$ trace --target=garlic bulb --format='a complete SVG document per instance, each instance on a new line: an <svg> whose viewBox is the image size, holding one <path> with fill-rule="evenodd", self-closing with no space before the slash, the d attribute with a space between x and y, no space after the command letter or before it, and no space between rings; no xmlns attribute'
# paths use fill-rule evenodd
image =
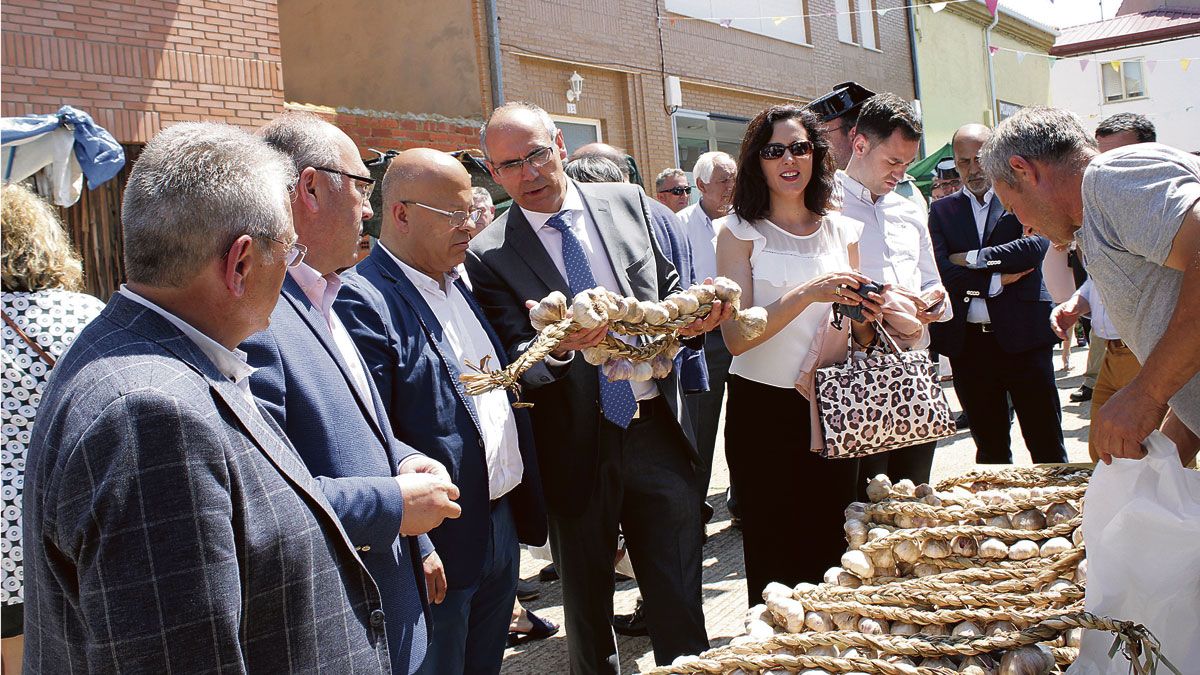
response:
<svg viewBox="0 0 1200 675"><path fill-rule="evenodd" d="M653 379L654 367L650 362L646 361L633 362L633 370L629 380L636 382L644 382Z"/></svg>
<svg viewBox="0 0 1200 675"><path fill-rule="evenodd" d="M826 632L834 630L833 620L827 612L821 611L810 611L804 614L803 626L815 632ZM801 632L799 631L792 631L789 623L789 632Z"/></svg>
<svg viewBox="0 0 1200 675"><path fill-rule="evenodd" d="M1080 586L1086 586L1087 578L1087 560L1086 558L1077 565L1074 575L1073 581Z"/></svg>
<svg viewBox="0 0 1200 675"><path fill-rule="evenodd" d="M844 530L849 547L853 550L861 547L867 540L867 531L863 521L855 520L848 520L844 525Z"/></svg>
<svg viewBox="0 0 1200 675"><path fill-rule="evenodd" d="M605 362L601 367L601 371L609 381L617 381L628 380L634 375L634 366L632 362L622 358L614 358Z"/></svg>
<svg viewBox="0 0 1200 675"><path fill-rule="evenodd" d="M896 544L893 550L893 557L901 562L910 563L916 563L921 557L921 547L917 542L909 540L904 540Z"/></svg>
<svg viewBox="0 0 1200 675"><path fill-rule="evenodd" d="M895 517L895 523L898 528L903 529L912 529L918 527L917 519L906 514L900 514Z"/></svg>
<svg viewBox="0 0 1200 675"><path fill-rule="evenodd" d="M530 317L531 323L536 330L540 330L546 326L562 320L567 315L567 303L564 294L558 291L554 291L548 295L530 311Z"/></svg>
<svg viewBox="0 0 1200 675"><path fill-rule="evenodd" d="M628 298L631 302L624 313L623 321L633 324L644 322L645 309L642 303L632 298Z"/></svg>
<svg viewBox="0 0 1200 675"><path fill-rule="evenodd" d="M985 526L1007 529L1012 529L1013 525L1008 515L1004 514L999 514L1001 515L992 516L984 520Z"/></svg>
<svg viewBox="0 0 1200 675"><path fill-rule="evenodd" d="M959 665L959 672L969 675L995 675L996 664L992 658L985 654L966 656Z"/></svg>
<svg viewBox="0 0 1200 675"><path fill-rule="evenodd" d="M1031 645L1006 652L1002 657L999 669L999 675L1047 675L1055 665L1053 656L1049 649L1041 645Z"/></svg>
<svg viewBox="0 0 1200 675"><path fill-rule="evenodd" d="M1004 559L1008 557L1009 553L1009 546L997 538L988 538L981 543L979 549L979 555L986 559Z"/></svg>
<svg viewBox="0 0 1200 675"><path fill-rule="evenodd" d="M936 559L947 558L950 554L950 549L945 541L933 539L925 541L922 547L922 551L925 557Z"/></svg>
<svg viewBox="0 0 1200 675"><path fill-rule="evenodd" d="M818 589L818 586L814 584L806 582L801 582L793 587L793 596L810 593Z"/></svg>
<svg viewBox="0 0 1200 675"><path fill-rule="evenodd" d="M876 575L883 576L894 576L894 574L888 574L884 571L895 567L896 563L890 548L882 548L871 552L868 556L876 569Z"/></svg>
<svg viewBox="0 0 1200 675"><path fill-rule="evenodd" d="M1075 507L1068 503L1058 503L1049 506L1046 510L1046 521L1048 526L1053 526L1069 522L1078 515L1079 511Z"/></svg>
<svg viewBox="0 0 1200 675"><path fill-rule="evenodd" d="M875 541L888 536L889 532L887 529L877 527L869 529L866 534L868 541Z"/></svg>
<svg viewBox="0 0 1200 675"><path fill-rule="evenodd" d="M585 361L589 364L599 366L607 362L612 356L608 351L600 347L593 347L589 348L585 348L581 350Z"/></svg>
<svg viewBox="0 0 1200 675"><path fill-rule="evenodd" d="M643 322L654 326L665 324L670 319L668 310L657 303L646 301L640 301L639 306L643 313Z"/></svg>
<svg viewBox="0 0 1200 675"><path fill-rule="evenodd" d="M1065 643L1067 647L1079 648L1083 630L1082 628L1072 628L1067 631L1065 635Z"/></svg>
<svg viewBox="0 0 1200 675"><path fill-rule="evenodd" d="M741 289L736 282L724 277L717 277L713 282L713 286L716 298L725 303L732 304L736 308L740 305Z"/></svg>
<svg viewBox="0 0 1200 675"><path fill-rule="evenodd" d="M762 596L764 600L768 605L782 598L793 599L792 589L785 585L777 582L770 582L764 588L762 592Z"/></svg>
<svg viewBox="0 0 1200 675"><path fill-rule="evenodd" d="M1070 541L1063 537L1054 537L1045 541L1040 548L1040 557L1046 557L1053 556L1071 550L1073 546Z"/></svg>
<svg viewBox="0 0 1200 675"><path fill-rule="evenodd" d="M853 502L848 505L844 511L844 515L847 520L856 520L865 522L867 520L866 513L867 504L860 502Z"/></svg>
<svg viewBox="0 0 1200 675"><path fill-rule="evenodd" d="M832 645L819 645L810 648L804 653L811 656L818 656L837 657L839 654L838 649ZM819 672L823 673L826 671L821 671Z"/></svg>
<svg viewBox="0 0 1200 675"><path fill-rule="evenodd" d="M893 489L896 494L903 497L914 497L916 487L912 480L906 478L900 480L895 483Z"/></svg>
<svg viewBox="0 0 1200 675"><path fill-rule="evenodd" d="M857 588L862 585L862 580L858 577L850 572L844 570L838 575L837 585L846 588Z"/></svg>
<svg viewBox="0 0 1200 675"><path fill-rule="evenodd" d="M859 630L859 617L855 614L851 612L838 612L831 615L834 624L838 630L854 631Z"/></svg>
<svg viewBox="0 0 1200 675"><path fill-rule="evenodd" d="M659 306L666 310L668 315L668 320L673 321L679 317L681 312L677 303L669 298L660 302Z"/></svg>
<svg viewBox="0 0 1200 675"><path fill-rule="evenodd" d="M938 624L932 624L928 625L921 625L918 633L930 636L944 636L948 635L948 630L944 625Z"/></svg>
<svg viewBox="0 0 1200 675"><path fill-rule="evenodd" d="M1012 545L1009 549L1009 559L1018 561L1038 557L1040 554L1039 546L1034 542L1029 540L1021 540Z"/></svg>
<svg viewBox="0 0 1200 675"><path fill-rule="evenodd" d="M934 496L935 493L932 487L926 483L923 483L916 485L913 496L919 499L922 499L928 496Z"/></svg>
<svg viewBox="0 0 1200 675"><path fill-rule="evenodd" d="M1029 488L1019 487L1009 488L1006 492L999 494L1006 494L1011 500L1016 501L1020 500L1021 501L1027 500L1031 497L1031 492Z"/></svg>
<svg viewBox="0 0 1200 675"><path fill-rule="evenodd" d="M775 627L771 624L761 620L753 620L746 623L746 632L749 637L755 640L765 640L773 637L776 633Z"/></svg>
<svg viewBox="0 0 1200 675"><path fill-rule="evenodd" d="M1014 624L1008 621L1000 620L989 624L985 632L986 637L991 637L999 633L1014 632L1018 630Z"/></svg>
<svg viewBox="0 0 1200 675"><path fill-rule="evenodd" d="M1081 548L1084 544L1084 531L1082 527L1077 527L1072 533L1072 543L1076 546Z"/></svg>
<svg viewBox="0 0 1200 675"><path fill-rule="evenodd" d="M590 291L583 291L576 295L572 303L571 311L574 322L583 328L588 329L602 325L607 319L597 306Z"/></svg>
<svg viewBox="0 0 1200 675"><path fill-rule="evenodd" d="M867 497L873 502L879 502L888 497L892 486L890 479L884 474L879 474L869 480L866 490Z"/></svg>
<svg viewBox="0 0 1200 675"><path fill-rule="evenodd" d="M778 617L782 619L782 626L788 633L798 633L804 631L806 614L803 605L797 600L790 598L780 598L773 606L773 613Z"/></svg>
<svg viewBox="0 0 1200 675"><path fill-rule="evenodd" d="M699 309L700 303L693 293L687 291L673 295L668 298L678 306L680 314L685 315L695 314Z"/></svg>
<svg viewBox="0 0 1200 675"><path fill-rule="evenodd" d="M658 354L650 362L652 369L652 377L655 379L661 379L667 376L671 371L673 367L673 359L663 354Z"/></svg>
<svg viewBox="0 0 1200 675"><path fill-rule="evenodd" d="M709 284L696 284L687 289L690 294L701 304L711 303L716 297L715 289L713 285Z"/></svg>
<svg viewBox="0 0 1200 675"><path fill-rule="evenodd" d="M956 670L955 663L946 657L939 657L935 658L925 658L919 663L919 667L926 668L945 668L951 670Z"/></svg>
<svg viewBox="0 0 1200 675"><path fill-rule="evenodd" d="M900 636L906 636L913 635L919 632L919 627L913 624L905 623L892 623L890 627L890 634Z"/></svg>
<svg viewBox="0 0 1200 675"><path fill-rule="evenodd" d="M964 557L973 557L977 555L979 548L978 543L974 537L963 535L958 535L951 540L950 545L951 554L955 556Z"/></svg>
<svg viewBox="0 0 1200 675"><path fill-rule="evenodd" d="M735 324L740 334L747 339L754 339L761 335L765 330L767 323L768 315L764 307L751 307L750 308L739 311Z"/></svg>
<svg viewBox="0 0 1200 675"><path fill-rule="evenodd" d="M888 623L884 620L877 620L872 618L864 617L858 621L857 628L858 632L875 635L883 635L888 634Z"/></svg>
<svg viewBox="0 0 1200 675"><path fill-rule="evenodd" d="M838 585L839 575L846 571L841 567L831 567L823 574L823 582L832 585Z"/></svg>
<svg viewBox="0 0 1200 675"><path fill-rule="evenodd" d="M932 563L919 563L913 566L913 574L917 577L923 577L936 575L942 572L941 568Z"/></svg>
<svg viewBox="0 0 1200 675"><path fill-rule="evenodd" d="M978 625L970 621L964 621L956 625L955 625L951 632L951 636L973 637L977 637L983 634Z"/></svg>
<svg viewBox="0 0 1200 675"><path fill-rule="evenodd" d="M860 550L853 550L845 553L841 558L841 563L843 568L861 578L868 578L874 576L874 566L871 560Z"/></svg>
<svg viewBox="0 0 1200 675"><path fill-rule="evenodd" d="M757 604L748 609L744 616L744 623L748 625L752 621L758 620L763 621L769 621L770 614L766 604Z"/></svg>
<svg viewBox="0 0 1200 675"><path fill-rule="evenodd" d="M1030 531L1042 529L1046 526L1046 519L1044 514L1038 509L1028 509L1014 514L1011 518L1013 527L1017 529Z"/></svg>

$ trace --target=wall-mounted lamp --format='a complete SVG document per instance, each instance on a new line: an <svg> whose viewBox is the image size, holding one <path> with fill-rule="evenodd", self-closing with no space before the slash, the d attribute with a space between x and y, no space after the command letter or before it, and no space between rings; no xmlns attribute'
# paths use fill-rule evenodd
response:
<svg viewBox="0 0 1200 675"><path fill-rule="evenodd" d="M580 100L582 93L584 78L574 71L572 75L569 79L569 89L566 93L566 98L568 102L574 103Z"/></svg>

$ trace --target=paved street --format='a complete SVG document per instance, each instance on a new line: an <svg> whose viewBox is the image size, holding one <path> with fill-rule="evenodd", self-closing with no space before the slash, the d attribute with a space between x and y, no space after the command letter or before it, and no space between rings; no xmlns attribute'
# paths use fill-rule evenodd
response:
<svg viewBox="0 0 1200 675"><path fill-rule="evenodd" d="M746 606L740 534L731 526L722 495L729 483L723 452L718 451L710 491L710 502L718 509L708 528L709 538L704 550L704 608L710 641L713 646L722 645L741 632L742 617ZM1068 397L1081 383L1087 350L1076 348L1071 355L1071 371L1058 373L1058 386L1063 407L1063 425L1070 462L1088 461L1086 445L1089 403L1070 403ZM510 649L506 652L503 672L514 675L528 673L566 673L566 638L562 630L553 638ZM963 431L942 442L937 450L933 472L934 481L981 467L974 463L974 445L968 431ZM622 670L629 674L654 666L649 638L618 638ZM539 615L562 624L562 599L559 583L542 583L542 597L525 604ZM614 601L617 614L632 612L638 594L635 582L626 582L617 585ZM1018 464L1031 464L1019 432L1019 425L1013 424L1013 452ZM537 572L546 564L522 552L522 578L536 579ZM946 385L953 410L960 410L952 388Z"/></svg>

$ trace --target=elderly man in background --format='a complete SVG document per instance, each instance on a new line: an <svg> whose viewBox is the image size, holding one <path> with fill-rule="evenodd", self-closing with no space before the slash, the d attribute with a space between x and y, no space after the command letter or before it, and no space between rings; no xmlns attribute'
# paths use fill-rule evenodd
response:
<svg viewBox="0 0 1200 675"><path fill-rule="evenodd" d="M353 264L363 221L373 216L368 200L374 184L352 140L336 127L309 113L289 112L268 123L259 133L269 144L290 157L299 177L291 199L292 218L299 242L308 251L304 259L289 269L271 316L271 326L243 343L250 365L257 369L250 379L251 391L289 438L329 499L380 591L394 675L412 674L423 662L429 635L426 623L427 601L440 602L445 580L438 554L423 534L459 512L458 491L442 465L394 438L389 423L389 414L348 331L332 309L343 283L337 272Z"/></svg>
<svg viewBox="0 0 1200 675"><path fill-rule="evenodd" d="M692 188L688 182L686 173L678 168L667 168L658 174L655 180L655 198L670 209L674 213L678 213L689 204Z"/></svg>
<svg viewBox="0 0 1200 675"><path fill-rule="evenodd" d="M935 201L951 195L961 189L961 183L952 157L939 162L935 167L935 174L931 188L931 201Z"/></svg>
<svg viewBox="0 0 1200 675"><path fill-rule="evenodd" d="M577 673L620 672L611 624L614 585L612 567L618 527L622 528L645 602L646 620L657 664L708 648L702 606L700 508L694 497L696 450L675 373L653 382L610 381L574 352L600 343L609 328L604 325L566 337L550 360L534 366L523 375L524 395L536 405L531 412L549 513L551 547L561 575L571 671ZM522 353L534 337L525 301L544 297L555 289L570 296L598 285L641 300L658 300L680 289L677 273L657 243L648 214L651 202L639 188L613 183L576 184L562 172L566 152L562 135L544 110L528 103L509 103L494 110L480 137L492 176L514 197L515 206L472 242L466 262L476 285L476 295L511 356ZM681 329L681 336L689 343L730 316L730 308L716 304L709 317Z"/></svg>
<svg viewBox="0 0 1200 675"><path fill-rule="evenodd" d="M383 179L383 218L380 242L370 257L345 276L347 286L336 307L363 353L397 438L421 448L448 467L461 495L462 517L439 527L430 534L445 564L445 575L430 611L433 639L421 672L436 675L452 673L499 673L508 635L519 568L519 542L539 546L546 540L546 517L527 412L511 407L516 398L503 389L468 397L459 381L472 364L492 363L495 369L506 366L505 352L470 292L455 275L483 209L474 207L469 174L459 161L444 152L422 148L402 152L393 159Z"/></svg>
<svg viewBox="0 0 1200 675"><path fill-rule="evenodd" d="M248 133L226 125L184 123L166 129L148 142L129 176L121 214L127 282L58 363L39 410L25 477L26 669L33 673L230 671L245 672L389 672L390 662L379 592L322 489L272 419L256 406L248 385L252 369L236 345L267 326L288 266L299 263L304 253L293 230L287 195L296 175L286 157Z"/></svg>
<svg viewBox="0 0 1200 675"><path fill-rule="evenodd" d="M951 320L930 326L933 347L951 360L955 390L970 421L970 428L977 447L977 463L1012 463L1009 400L1015 410L1026 445L1034 462L1066 462L1061 419L1061 405L1054 375L1053 347L1059 340L1048 324L1053 301L1042 280L1042 263L1050 243L1042 236L1025 237L1023 224L998 199L987 176L980 167L979 150L992 133L984 125L968 124L957 130L951 139L957 170L964 186L961 192L934 202L929 212L929 229L940 274L949 293L954 315Z"/></svg>
<svg viewBox="0 0 1200 675"><path fill-rule="evenodd" d="M843 214L862 225L858 248L861 273L911 300L923 325L952 318L945 288L942 284L929 235L926 212L893 191L918 152L923 126L919 116L911 104L893 94L881 93L869 99L860 108L852 139L852 156L845 171L838 171L835 178L844 195ZM882 473L896 480L907 478L918 484L928 483L937 440L860 458L859 499L866 501L867 479ZM923 348L929 345L928 331L923 330L914 347Z"/></svg>
<svg viewBox="0 0 1200 675"><path fill-rule="evenodd" d="M1110 398L1092 419L1090 433L1101 461L1110 462L1113 457L1140 458L1145 452L1140 443L1158 427L1175 442L1184 464L1195 458L1200 430L1200 296L1200 158L1165 145L1144 142L1098 154L1094 142L1072 112L1033 106L1002 122L982 150L981 161L1003 203L1036 230L1060 245L1078 241L1092 282L1102 295L1107 313L1122 338L1143 365L1138 375Z"/></svg>

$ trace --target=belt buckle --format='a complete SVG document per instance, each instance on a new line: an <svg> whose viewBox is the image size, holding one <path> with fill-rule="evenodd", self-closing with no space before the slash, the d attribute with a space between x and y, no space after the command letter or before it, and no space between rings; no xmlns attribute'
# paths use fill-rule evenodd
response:
<svg viewBox="0 0 1200 675"><path fill-rule="evenodd" d="M993 331L991 324L990 323L983 323L979 324L981 333L992 333Z"/></svg>
<svg viewBox="0 0 1200 675"><path fill-rule="evenodd" d="M635 411L633 415L632 419L636 420L642 418L641 407L641 401L637 401L636 404Z"/></svg>

